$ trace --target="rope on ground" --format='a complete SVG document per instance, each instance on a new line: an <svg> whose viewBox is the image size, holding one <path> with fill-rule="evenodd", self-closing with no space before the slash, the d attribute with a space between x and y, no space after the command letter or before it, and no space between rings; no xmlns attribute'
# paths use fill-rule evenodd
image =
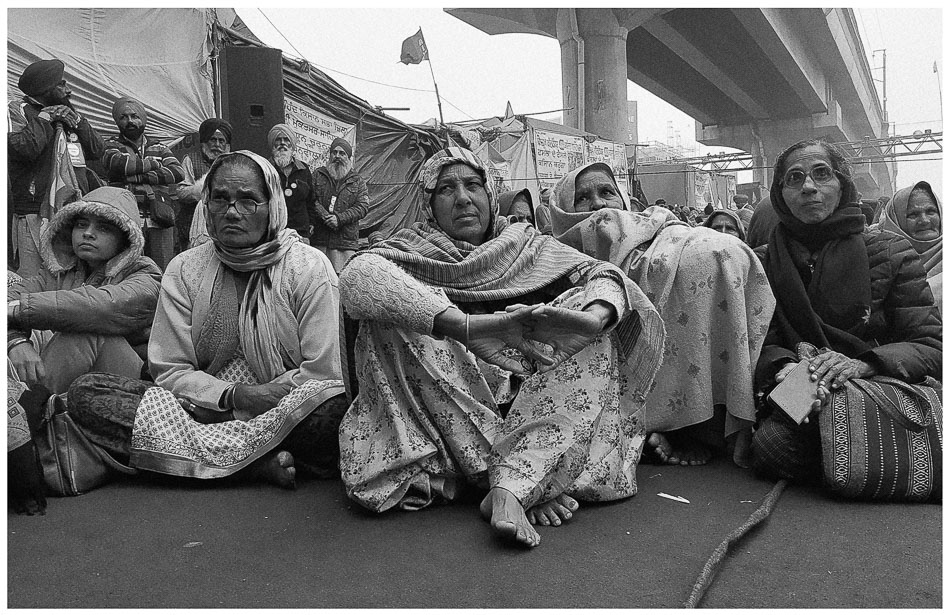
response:
<svg viewBox="0 0 950 615"><path fill-rule="evenodd" d="M746 521L732 532L719 544L705 564L702 571L694 585L690 596L684 604L684 608L696 608L700 603L717 572L719 565L727 553L729 548L770 515L781 494L787 486L788 481L783 479L778 481L767 495L760 506L749 517Z"/></svg>

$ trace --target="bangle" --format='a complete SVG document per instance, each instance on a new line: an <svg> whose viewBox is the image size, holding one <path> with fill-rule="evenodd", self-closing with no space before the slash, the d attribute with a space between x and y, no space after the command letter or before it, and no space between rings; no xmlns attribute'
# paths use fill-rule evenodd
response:
<svg viewBox="0 0 950 615"><path fill-rule="evenodd" d="M470 322L470 318L468 314L466 314L465 329L465 344L469 343L470 339L470 328L469 326Z"/></svg>
<svg viewBox="0 0 950 615"><path fill-rule="evenodd" d="M18 345L25 343L31 343L31 340L27 338L15 338L8 341L7 347L8 353L13 348Z"/></svg>

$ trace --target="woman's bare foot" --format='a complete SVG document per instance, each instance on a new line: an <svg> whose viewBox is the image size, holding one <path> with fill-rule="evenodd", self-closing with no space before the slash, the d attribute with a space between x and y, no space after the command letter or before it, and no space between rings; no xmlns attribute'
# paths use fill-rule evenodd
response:
<svg viewBox="0 0 950 615"><path fill-rule="evenodd" d="M712 458L712 451L707 447L694 441L683 440L674 447L667 434L655 432L648 437L647 444L662 463L669 465L704 465Z"/></svg>
<svg viewBox="0 0 950 615"><path fill-rule="evenodd" d="M493 531L503 538L516 541L528 547L536 547L540 542L540 536L529 523L523 507L518 499L511 492L499 487L493 487L481 502L480 511L483 517L489 521Z"/></svg>
<svg viewBox="0 0 950 615"><path fill-rule="evenodd" d="M266 456L252 466L252 474L257 478L291 491L296 489L294 460L292 455L287 451L277 451Z"/></svg>
<svg viewBox="0 0 950 615"><path fill-rule="evenodd" d="M550 500L539 504L527 509L526 516L529 522L533 524L539 524L545 526L559 526L564 522L570 520L575 512L579 509L579 504L575 499L568 495L563 493Z"/></svg>

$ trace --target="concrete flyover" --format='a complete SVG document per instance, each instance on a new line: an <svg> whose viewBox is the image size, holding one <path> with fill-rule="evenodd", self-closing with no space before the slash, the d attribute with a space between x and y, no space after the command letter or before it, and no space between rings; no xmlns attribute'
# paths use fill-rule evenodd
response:
<svg viewBox="0 0 950 615"><path fill-rule="evenodd" d="M821 137L836 143L887 138L887 119L882 110L852 9L781 8L620 8L606 9L566 8L476 9L456 8L445 12L489 34L529 33L558 38L561 50L562 86L565 125L585 130L607 139L624 141L627 129L627 78L696 119L696 140L706 145L736 148L753 154L755 181L768 186L771 163L783 148L799 139ZM868 197L892 193L895 168L893 162L863 163L856 168L858 187Z"/></svg>

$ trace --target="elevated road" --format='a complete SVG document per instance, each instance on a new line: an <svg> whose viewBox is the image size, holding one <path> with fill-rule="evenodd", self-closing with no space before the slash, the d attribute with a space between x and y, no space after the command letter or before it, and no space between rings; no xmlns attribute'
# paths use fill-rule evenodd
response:
<svg viewBox="0 0 950 615"><path fill-rule="evenodd" d="M573 109L565 114L564 124L622 142L626 134L626 82L628 78L696 119L696 140L706 145L736 148L751 154L756 181L768 185L770 164L783 148L800 139L821 137L833 142L866 142L877 144L888 137L886 122L852 9L758 8L570 9L566 8L484 9L445 9L450 14L489 34L530 33L559 39L561 53L563 107ZM858 187L868 198L893 191L895 168L885 149L874 149L880 160L861 167L857 177Z"/></svg>

